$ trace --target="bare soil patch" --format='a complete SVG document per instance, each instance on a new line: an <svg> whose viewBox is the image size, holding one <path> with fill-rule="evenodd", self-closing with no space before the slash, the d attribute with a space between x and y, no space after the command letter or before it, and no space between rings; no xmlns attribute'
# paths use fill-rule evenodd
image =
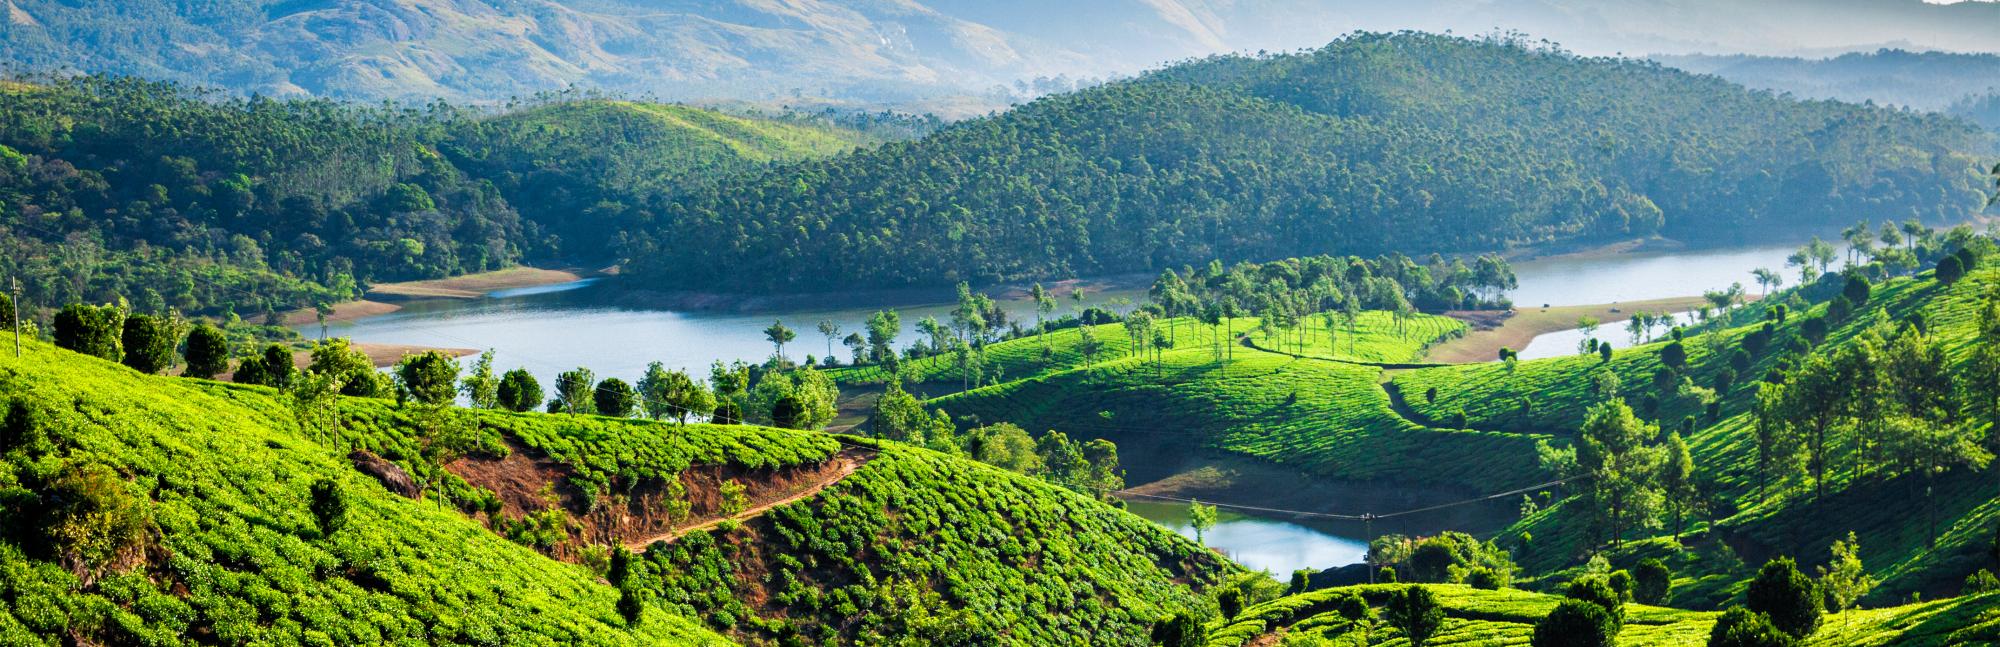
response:
<svg viewBox="0 0 2000 647"><path fill-rule="evenodd" d="M1708 304L1702 296L1690 296L1592 305L1541 307L1523 307L1510 311L1451 311L1444 314L1467 322L1472 327L1465 335L1433 347L1426 357L1427 361L1442 363L1468 363L1498 361L1498 351L1503 347L1519 350L1539 335L1575 328L1579 317L1594 316L1606 327L1615 329L1611 324L1626 321L1636 312L1686 312Z"/></svg>
<svg viewBox="0 0 2000 647"><path fill-rule="evenodd" d="M618 544L640 551L658 541L671 541L688 532L709 528L726 519L747 520L771 509L810 497L854 472L874 456L874 450L847 448L823 462L770 469L751 469L733 465L696 465L678 475L691 509L685 517L669 518L666 509L667 484L657 481L615 485L613 493L593 503L569 481L573 469L509 438L510 453L504 457L464 457L449 463L445 468L469 483L495 492L503 506L498 514L514 518L560 506L576 523L572 539L556 549L556 557L571 558L575 546ZM733 480L745 487L746 509L735 514L723 516L722 484Z"/></svg>

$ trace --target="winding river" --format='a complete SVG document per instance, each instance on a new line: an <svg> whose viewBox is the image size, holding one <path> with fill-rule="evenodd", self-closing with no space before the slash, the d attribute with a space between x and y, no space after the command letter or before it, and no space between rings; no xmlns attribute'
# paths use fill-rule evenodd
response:
<svg viewBox="0 0 2000 647"><path fill-rule="evenodd" d="M946 319L951 305L923 300L878 307L804 306L753 312L646 309L613 305L614 289L592 278L572 283L495 292L482 299L409 301L396 313L329 324L329 334L369 342L495 350L497 368L526 367L547 385L557 372L586 365L599 376L636 380L652 360L704 376L710 362L768 357L773 351L761 330L780 319L799 334L784 350L793 359L826 354L829 342L814 329L819 321L835 321L843 335L861 330L866 317L881 307L893 307L901 313L906 341L914 338L915 323L927 315ZM1793 245L1771 245L1746 248L1568 256L1514 263L1520 286L1511 296L1522 306L1592 304L1688 295L1749 281L1752 268L1781 268ZM1359 561L1366 542L1292 521L1224 512L1217 526L1204 533L1208 543L1248 566L1284 575L1297 568L1329 568ZM1183 505L1133 502L1132 511L1191 537ZM1524 357L1574 353L1575 330L1548 334L1526 348ZM1016 320L1033 321L1033 304L1022 297L1001 302ZM1139 300L1143 292L1128 290L1089 294L1089 306L1120 297ZM1598 335L1618 343L1624 334L1608 327ZM1064 298L1058 314L1073 312L1077 305ZM316 324L298 327L308 337L320 333ZM848 352L834 339L832 352L844 357Z"/></svg>

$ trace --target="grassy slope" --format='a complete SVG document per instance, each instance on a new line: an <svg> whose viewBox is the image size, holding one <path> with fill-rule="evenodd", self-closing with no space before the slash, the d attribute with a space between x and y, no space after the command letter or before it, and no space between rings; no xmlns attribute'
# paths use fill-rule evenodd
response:
<svg viewBox="0 0 2000 647"><path fill-rule="evenodd" d="M85 587L14 537L0 543L0 592L15 615L0 614L0 632L118 634L117 626L166 636L210 626L218 636L291 636L297 642L367 643L397 640L532 643L724 642L710 630L750 640L801 634L823 640L923 637L940 625L976 626L1017 641L1040 644L1092 639L1111 644L1143 643L1146 624L1161 611L1198 604L1197 589L1234 568L1180 536L1126 513L1039 481L920 450L891 445L854 475L813 497L744 524L690 535L642 560L651 567L640 580L654 601L640 625L627 627L612 607L619 595L592 572L515 545L447 504L477 502L481 494L431 461L406 411L381 400L344 399L338 431L300 430L287 400L264 388L150 376L33 343L26 358L0 360L0 393L30 397L73 413L65 456L96 455L151 493L163 547L174 556L164 567ZM503 432L522 447L571 467L569 485L603 496L705 464L752 469L823 461L840 448L831 435L760 428L669 424L601 417L469 412L490 444ZM329 540L319 538L305 506L307 485L322 476L337 479L356 498L350 526ZM427 502L402 499L351 467L344 455L357 446L392 460L434 491ZM22 478L8 470L4 487L19 487Z"/></svg>
<svg viewBox="0 0 2000 647"><path fill-rule="evenodd" d="M1212 349L1171 350L1159 364L1133 356L1085 369L1064 370L934 399L930 403L955 416L972 416L983 422L1013 422L1034 431L1054 429L1076 436L1110 438L1121 444L1159 442L1196 444L1242 453L1333 478L1421 481L1495 489L1518 487L1535 478L1531 435L1427 428L1397 415L1386 392L1378 384L1380 369L1351 363L1293 357L1238 346L1229 362L1217 362Z"/></svg>
<svg viewBox="0 0 2000 647"><path fill-rule="evenodd" d="M0 591L11 614L0 614L0 630L11 644L53 643L67 633L121 643L125 634L171 644L178 635L232 642L254 638L286 643L343 644L417 641L540 644L629 644L633 642L724 642L685 617L656 613L637 628L627 628L612 607L618 595L580 567L561 564L503 539L452 510L395 496L347 464L344 451L296 433L289 409L265 390L141 376L122 368L31 342L24 358L0 357L0 392L59 410L59 448L45 457L10 451L5 485L11 496L6 514L20 522L26 475L55 469L64 460L101 462L116 469L149 503L160 551L149 570L114 576L87 587L15 536L0 542ZM308 485L321 477L335 479L353 496L349 526L329 539L321 538L306 507Z"/></svg>
<svg viewBox="0 0 2000 647"><path fill-rule="evenodd" d="M1993 609L2000 595L1978 596L1881 609L1854 611L1828 617L1807 644L1855 646L1896 644L1917 646L1975 644L2000 638L2000 614ZM1290 644L1362 645L1365 633L1332 610L1333 598L1348 591L1357 591L1378 607L1397 586L1387 585L1327 589L1283 598L1248 608L1234 620L1214 623L1208 647L1237 647L1260 635L1282 631ZM1560 597L1514 590L1484 591L1456 585L1434 585L1447 616L1442 629L1427 646L1524 644L1533 633L1533 624L1558 604ZM1617 644L1629 647L1699 644L1705 641L1717 614L1628 604L1625 623ZM1380 626L1373 628L1371 644L1407 644L1396 630Z"/></svg>

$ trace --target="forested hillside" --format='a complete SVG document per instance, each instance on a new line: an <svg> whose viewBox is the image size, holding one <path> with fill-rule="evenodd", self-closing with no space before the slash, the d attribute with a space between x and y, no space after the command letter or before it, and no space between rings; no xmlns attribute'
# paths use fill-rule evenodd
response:
<svg viewBox="0 0 2000 647"><path fill-rule="evenodd" d="M1154 270L1181 265L1323 253L1487 251L1512 245L1661 235L1723 243L1770 230L1823 227L1860 218L1958 219L1981 205L1974 157L1985 135L1962 121L1833 103L1794 101L1633 60L1583 58L1516 40L1479 41L1404 33L1355 35L1308 53L1196 60L1132 80L1044 99L994 117L961 123L920 141L792 166L692 191L636 231L626 254L634 280L653 287L798 291L857 285L908 285Z"/></svg>
<svg viewBox="0 0 2000 647"><path fill-rule="evenodd" d="M374 107L319 100L234 99L136 79L36 77L0 83L0 227L6 227L0 271L21 278L27 303L48 305L129 297L142 311L235 312L244 316L352 298L368 282L430 278L502 268L529 258L574 257L603 261L629 207L765 163L832 154L881 137L834 125L834 116L743 117L672 105L551 96L499 115L437 103L420 107ZM924 128L923 122L880 118L839 118L883 134Z"/></svg>

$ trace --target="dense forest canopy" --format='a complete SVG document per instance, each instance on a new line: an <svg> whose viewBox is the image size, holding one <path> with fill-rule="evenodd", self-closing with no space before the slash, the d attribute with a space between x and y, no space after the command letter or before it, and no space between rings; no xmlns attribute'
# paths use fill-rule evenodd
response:
<svg viewBox="0 0 2000 647"><path fill-rule="evenodd" d="M436 103L423 106L366 106L322 100L235 99L169 84L114 77L32 77L0 83L0 218L7 250L0 272L22 278L29 303L100 302L128 296L143 311L263 312L351 298L368 282L431 278L507 267L528 258L601 257L621 226L624 204L772 162L821 155L930 128L927 121L876 115L737 116L687 107L562 94L538 97L515 110L497 114Z"/></svg>
<svg viewBox="0 0 2000 647"><path fill-rule="evenodd" d="M1818 228L1858 218L1948 220L1966 216L1982 204L1975 157L1986 135L1959 120L1830 102L1792 100L1640 61L1583 57L1513 39L1472 40L1414 33L1356 34L1306 54L1215 57L1178 65L1132 80L1040 100L1001 115L957 124L925 139L777 169L691 190L635 232L625 255L637 282L671 288L803 291L851 286L914 285L1156 270L1186 264L1318 254L1477 252L1524 244L1615 239L1658 234L1701 242L1726 242L1776 228Z"/></svg>

